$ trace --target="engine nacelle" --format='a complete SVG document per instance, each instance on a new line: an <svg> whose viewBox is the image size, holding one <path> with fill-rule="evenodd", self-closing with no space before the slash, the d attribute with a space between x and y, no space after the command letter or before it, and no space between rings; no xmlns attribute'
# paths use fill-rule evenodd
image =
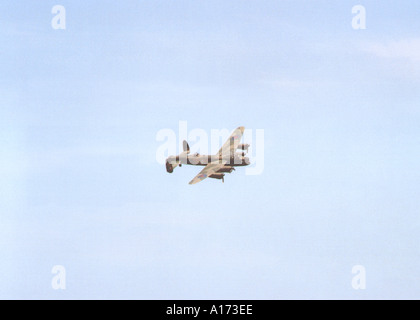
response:
<svg viewBox="0 0 420 320"><path fill-rule="evenodd" d="M212 174L209 176L210 178L219 179L224 179L225 174L221 173L216 173Z"/></svg>
<svg viewBox="0 0 420 320"><path fill-rule="evenodd" d="M236 158L242 158L246 156L246 153L244 152L237 152L235 155Z"/></svg>
<svg viewBox="0 0 420 320"><path fill-rule="evenodd" d="M230 173L236 169L232 167L224 167L220 169L216 172L225 172Z"/></svg>
<svg viewBox="0 0 420 320"><path fill-rule="evenodd" d="M248 144L239 144L237 148L239 150L246 150L246 152L248 152L248 148L251 146Z"/></svg>

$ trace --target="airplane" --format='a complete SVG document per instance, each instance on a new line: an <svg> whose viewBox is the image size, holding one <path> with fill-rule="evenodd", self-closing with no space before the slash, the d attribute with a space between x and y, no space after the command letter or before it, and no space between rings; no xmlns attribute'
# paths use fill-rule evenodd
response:
<svg viewBox="0 0 420 320"><path fill-rule="evenodd" d="M241 144L240 141L245 129L244 127L237 127L216 155L201 155L197 153L190 155L190 149L188 144L184 139L183 144L183 152L176 156L169 156L166 160L166 169L168 173L172 173L177 166L181 167L184 164L202 166L206 166L188 184L195 184L203 180L208 177L216 179L220 179L224 182L225 173L231 173L238 166L246 166L250 164L249 158L245 156L245 152L238 153L237 150L240 150L248 152L249 144Z"/></svg>

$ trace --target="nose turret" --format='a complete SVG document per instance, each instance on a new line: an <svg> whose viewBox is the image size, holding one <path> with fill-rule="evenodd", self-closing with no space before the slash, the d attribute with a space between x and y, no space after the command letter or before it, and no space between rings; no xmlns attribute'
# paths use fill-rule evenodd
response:
<svg viewBox="0 0 420 320"><path fill-rule="evenodd" d="M172 173L174 168L173 169L173 165L168 162L168 159L166 162L166 169L168 173Z"/></svg>

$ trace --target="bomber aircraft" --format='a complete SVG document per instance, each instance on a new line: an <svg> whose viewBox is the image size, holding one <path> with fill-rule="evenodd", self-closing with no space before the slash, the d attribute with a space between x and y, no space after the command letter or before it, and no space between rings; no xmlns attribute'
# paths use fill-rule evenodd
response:
<svg viewBox="0 0 420 320"><path fill-rule="evenodd" d="M189 184L195 184L203 180L208 177L216 179L220 179L224 182L225 173L231 173L238 166L246 166L250 164L250 159L244 155L248 152L249 144L241 144L240 141L245 129L244 127L239 127L233 131L233 132L229 138L218 152L216 155L201 155L197 153L190 155L190 149L188 144L184 139L183 144L183 152L176 156L169 156L166 160L166 169L168 173L172 173L175 167L179 166L180 167L184 164L201 166L205 166ZM237 150L242 150L242 152L237 152Z"/></svg>

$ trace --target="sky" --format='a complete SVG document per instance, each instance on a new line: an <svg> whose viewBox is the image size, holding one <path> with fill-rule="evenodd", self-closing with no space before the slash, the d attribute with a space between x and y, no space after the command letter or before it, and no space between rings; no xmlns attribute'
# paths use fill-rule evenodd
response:
<svg viewBox="0 0 420 320"><path fill-rule="evenodd" d="M420 299L420 26L418 1L270 1L201 1L43 1L0 2L0 299ZM189 134L196 128L208 132L245 126L254 137L250 152L263 151L257 160L263 171L250 176L243 167L225 177L225 183L209 178L196 185L187 184L201 169L185 165L170 175L155 157L163 142L157 139L158 131L171 130L178 135L180 123L187 123ZM353 29L354 5L362 5L366 10L366 29ZM65 29L53 29L54 5L65 7ZM65 289L54 289L54 265L65 268ZM364 288L354 289L355 265L365 269ZM257 129L264 132L263 147L255 141Z"/></svg>

